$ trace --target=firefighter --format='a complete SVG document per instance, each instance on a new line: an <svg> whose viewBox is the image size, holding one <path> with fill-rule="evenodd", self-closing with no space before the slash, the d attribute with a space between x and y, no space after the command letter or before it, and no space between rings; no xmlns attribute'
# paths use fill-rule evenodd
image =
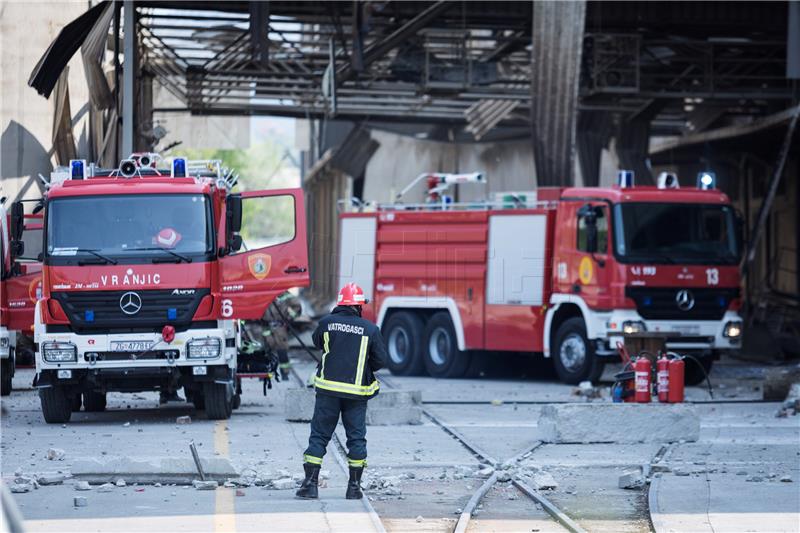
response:
<svg viewBox="0 0 800 533"><path fill-rule="evenodd" d="M379 384L373 373L383 366L386 354L386 349L379 328L374 324L361 317L362 307L366 302L363 290L352 282L342 288L338 295L337 305L331 313L321 320L313 335L314 343L323 353L315 375L316 401L310 429L309 445L304 454L304 465L305 479L296 494L297 498L318 499L318 477L326 449L341 415L347 438L349 478L346 494L346 499L360 499L362 495L360 483L367 456L366 441L366 417L367 401L378 393Z"/></svg>
<svg viewBox="0 0 800 533"><path fill-rule="evenodd" d="M301 314L302 308L298 299L289 292L285 292L276 298L266 311L263 318L268 327L264 332L264 338L268 346L278 355L281 378L287 381L291 365L288 354L289 330L290 324L286 321L292 321Z"/></svg>

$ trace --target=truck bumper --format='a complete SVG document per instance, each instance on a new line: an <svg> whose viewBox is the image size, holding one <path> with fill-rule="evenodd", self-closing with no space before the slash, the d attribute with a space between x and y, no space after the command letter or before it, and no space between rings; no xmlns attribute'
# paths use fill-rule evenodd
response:
<svg viewBox="0 0 800 533"><path fill-rule="evenodd" d="M0 327L0 359L7 359L10 357L10 353L12 342L12 334L4 327Z"/></svg>
<svg viewBox="0 0 800 533"><path fill-rule="evenodd" d="M738 313L731 311L726 312L722 320L716 321L647 320L643 319L635 310L616 310L601 318L598 330L607 341L606 350L613 353L604 354L602 350L598 350L598 355L616 355L616 344L623 341L623 326L626 322L643 324L646 332L663 333L667 335L666 345L668 349L676 351L687 350L737 350L741 348L741 334L743 321ZM738 335L729 337L726 333L726 328L730 329L728 324L739 324Z"/></svg>
<svg viewBox="0 0 800 533"><path fill-rule="evenodd" d="M212 381L232 381L236 368L236 352L233 327L226 322L222 327L210 329L192 329L177 333L171 343L165 343L158 333L80 335L73 333L43 333L38 336L38 348L36 354L36 387L46 387L56 385L88 385L95 387L110 383L109 390L127 390L126 381L132 384L129 390L155 390L161 388L165 381L177 383ZM189 358L188 343L194 340L219 339L219 355L212 357ZM54 342L75 347L76 360L64 362L48 361L45 357L46 344ZM151 350L142 352L121 352L113 350L119 341L153 343ZM150 381L153 387L143 386Z"/></svg>

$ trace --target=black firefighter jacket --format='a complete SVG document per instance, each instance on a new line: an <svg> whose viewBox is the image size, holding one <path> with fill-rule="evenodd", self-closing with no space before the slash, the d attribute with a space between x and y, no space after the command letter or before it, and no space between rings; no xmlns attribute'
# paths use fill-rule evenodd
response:
<svg viewBox="0 0 800 533"><path fill-rule="evenodd" d="M351 399L370 399L378 393L379 384L373 373L383 367L386 354L386 349L379 328L369 321L360 317L353 308L345 306L338 306L327 316L321 320L313 335L314 345L323 352L315 378L315 386L318 393L326 394Z"/></svg>

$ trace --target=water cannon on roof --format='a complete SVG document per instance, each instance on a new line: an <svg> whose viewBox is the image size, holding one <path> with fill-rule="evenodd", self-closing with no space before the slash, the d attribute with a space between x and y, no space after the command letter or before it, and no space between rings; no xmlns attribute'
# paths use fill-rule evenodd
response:
<svg viewBox="0 0 800 533"><path fill-rule="evenodd" d="M397 202L409 191L421 181L426 180L428 187L426 202L431 203L442 202L443 205L452 202L452 198L444 194L448 190L450 186L455 184L474 183L486 184L484 174L480 172L466 173L432 173L428 172L419 175L399 193L395 197L394 201Z"/></svg>

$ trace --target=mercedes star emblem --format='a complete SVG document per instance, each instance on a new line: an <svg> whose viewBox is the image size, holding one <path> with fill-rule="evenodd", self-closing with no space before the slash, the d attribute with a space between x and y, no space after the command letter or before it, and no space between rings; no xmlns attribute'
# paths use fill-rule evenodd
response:
<svg viewBox="0 0 800 533"><path fill-rule="evenodd" d="M119 304L122 312L128 315L134 315L139 312L142 307L142 301L140 296L134 292L127 292L121 296Z"/></svg>
<svg viewBox="0 0 800 533"><path fill-rule="evenodd" d="M688 290L684 289L677 292L676 295L675 300L678 308L683 311L688 311L692 309L695 304L695 300L693 294Z"/></svg>

